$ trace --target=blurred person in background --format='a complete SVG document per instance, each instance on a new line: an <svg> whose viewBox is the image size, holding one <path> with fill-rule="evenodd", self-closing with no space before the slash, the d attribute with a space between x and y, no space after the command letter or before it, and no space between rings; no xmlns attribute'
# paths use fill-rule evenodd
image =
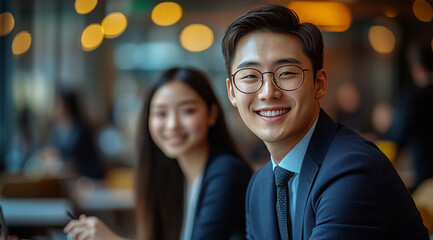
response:
<svg viewBox="0 0 433 240"><path fill-rule="evenodd" d="M411 159L415 174L414 185L409 187L412 192L426 179L433 177L433 49L429 46L412 46L409 52L408 58L413 82L413 87L405 88L403 93L398 96L398 101L395 108L393 120L390 128L385 135L384 139L395 141L397 145L397 157L408 146L411 152Z"/></svg>
<svg viewBox="0 0 433 240"><path fill-rule="evenodd" d="M357 86L352 82L347 81L342 83L338 86L337 95L337 111L336 120L346 125L358 133L362 133L364 129L363 128L363 118L361 108L362 102L359 90Z"/></svg>
<svg viewBox="0 0 433 240"><path fill-rule="evenodd" d="M10 142L10 146L7 152L5 160L6 170L11 173L16 173L20 172L24 169L27 162L37 151L40 146L40 142L39 135L37 129L37 118L32 109L27 106L22 109L18 111L17 118L17 128Z"/></svg>
<svg viewBox="0 0 433 240"><path fill-rule="evenodd" d="M79 94L75 90L67 89L57 91L54 105L52 125L49 144L43 150L40 155L42 159L49 164L55 165L60 164L59 172L70 172L78 176L85 176L96 179L103 179L106 170L102 159L100 157L94 137L93 131L84 116L80 103Z"/></svg>
<svg viewBox="0 0 433 240"><path fill-rule="evenodd" d="M162 73L150 88L146 97L139 127L139 159L135 170L137 233L137 239L237 239L243 239L245 230L245 194L248 182L252 173L250 168L237 151L226 125L221 107L207 77L201 72L188 68L171 68ZM83 215L77 220L73 220L63 230L71 235L73 239L123 239L111 230L97 217L87 217Z"/></svg>

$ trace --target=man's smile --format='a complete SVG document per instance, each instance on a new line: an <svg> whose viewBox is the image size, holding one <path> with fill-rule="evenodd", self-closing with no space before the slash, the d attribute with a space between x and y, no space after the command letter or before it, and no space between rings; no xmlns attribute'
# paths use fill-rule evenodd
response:
<svg viewBox="0 0 433 240"><path fill-rule="evenodd" d="M266 117L274 117L282 115L286 113L291 109L289 108L283 108L285 109L269 110L265 110L257 111L258 115Z"/></svg>

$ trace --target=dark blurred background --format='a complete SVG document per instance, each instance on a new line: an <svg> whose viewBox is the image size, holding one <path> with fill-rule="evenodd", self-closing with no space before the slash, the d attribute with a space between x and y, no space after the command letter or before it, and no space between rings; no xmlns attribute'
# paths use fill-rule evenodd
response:
<svg viewBox="0 0 433 240"><path fill-rule="evenodd" d="M224 107L228 123L246 158L257 168L270 159L264 145L248 131L226 97L225 83L226 75L220 44L226 27L236 17L249 9L271 3L288 6L296 10L302 21L312 21L321 27L325 43L325 66L329 77L328 92L320 104L334 119L342 122L377 144L393 162L409 189L413 187L415 175L409 150L399 151L395 142L384 139L394 117L394 112L404 90L414 87L410 54L416 47L427 46L433 51L433 2L429 0L361 0L319 1L259 0L181 0L168 4L152 0L1 0L0 6L0 204L7 206L3 208L13 233L28 236L38 235L54 239L57 234L46 230L59 228L68 221L66 215L44 225L39 221L29 221L32 210L25 211L23 206L35 206L34 200L60 200L60 211L67 209L77 214L82 212L101 216L113 229L133 237L132 170L135 162L137 122L147 84L163 69L174 66L194 66L209 75ZM34 219L49 218L40 215L41 209L36 209Z"/></svg>

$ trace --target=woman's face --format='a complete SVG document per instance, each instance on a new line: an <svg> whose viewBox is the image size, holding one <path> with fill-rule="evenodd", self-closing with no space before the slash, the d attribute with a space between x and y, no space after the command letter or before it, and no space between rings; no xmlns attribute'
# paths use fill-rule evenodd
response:
<svg viewBox="0 0 433 240"><path fill-rule="evenodd" d="M208 145L208 135L209 127L214 124L216 116L211 116L210 112L203 99L191 87L184 83L176 81L172 81L163 85L156 91L151 100L150 106L149 123L149 129L152 139L161 150L170 158L180 158L190 156L194 154L202 152Z"/></svg>

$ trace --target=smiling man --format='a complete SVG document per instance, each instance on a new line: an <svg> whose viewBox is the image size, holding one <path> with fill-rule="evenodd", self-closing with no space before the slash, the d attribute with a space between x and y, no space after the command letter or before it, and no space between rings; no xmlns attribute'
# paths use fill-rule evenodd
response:
<svg viewBox="0 0 433 240"><path fill-rule="evenodd" d="M333 121L320 107L319 100L325 95L327 86L327 75L323 67L323 42L321 33L317 27L308 23L300 23L296 13L282 6L271 5L245 13L229 25L222 43L222 48L227 70L229 76L226 81L229 99L249 129L264 142L271 155L271 160L258 171L251 180L248 189L246 203L247 239L254 239L414 239L428 239L427 231L411 197L392 165L376 146L342 125Z"/></svg>

